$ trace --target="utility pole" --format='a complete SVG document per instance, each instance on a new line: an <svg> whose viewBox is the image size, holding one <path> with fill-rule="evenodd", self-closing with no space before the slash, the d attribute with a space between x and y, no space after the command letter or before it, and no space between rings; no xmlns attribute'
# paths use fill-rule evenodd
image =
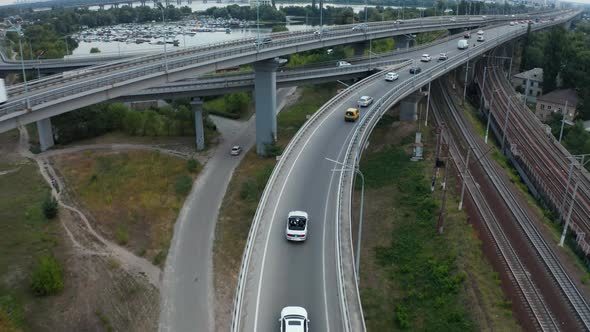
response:
<svg viewBox="0 0 590 332"><path fill-rule="evenodd" d="M444 123L443 123L436 129L437 137L437 141L435 151L435 162L433 168L433 174L431 180L431 192L434 192L437 174L438 172L438 165L440 158L440 151L443 132L444 127Z"/></svg>
<svg viewBox="0 0 590 332"><path fill-rule="evenodd" d="M558 142L561 143L562 138L563 134L564 127L566 115L567 114L568 100L566 100L565 104L565 108L563 112L563 116L561 126L559 138Z"/></svg>
<svg viewBox="0 0 590 332"><path fill-rule="evenodd" d="M502 140L501 147L501 151L504 152L504 148L505 144L506 133L508 122L509 116L512 109L512 104L510 100L509 101L509 107L506 115L505 122L503 127Z"/></svg>
<svg viewBox="0 0 590 332"><path fill-rule="evenodd" d="M563 246L563 245L567 231L570 221L576 197L578 186L580 181L576 181L575 183L574 190L572 196L572 201L571 201L568 213L564 227L559 244L559 246Z"/></svg>
<svg viewBox="0 0 590 332"><path fill-rule="evenodd" d="M468 167L471 149L469 146L467 153L462 179L462 184L460 197L460 201L458 206L458 210L462 210L464 195L464 193L466 181L468 171Z"/></svg>
<svg viewBox="0 0 590 332"><path fill-rule="evenodd" d="M491 114L494 100L495 96L495 93L499 90L497 89L493 91L492 94L490 105L488 112L487 122L484 140L484 141L487 145L489 131L491 118Z"/></svg>
<svg viewBox="0 0 590 332"><path fill-rule="evenodd" d="M484 70L482 86L481 91L482 91L480 101L480 112L484 107L483 108L484 100L484 95L486 79L487 70L487 66L488 65L484 66Z"/></svg>
<svg viewBox="0 0 590 332"><path fill-rule="evenodd" d="M466 88L468 83L467 82L468 78L469 66L469 59L466 64L465 77L464 85L463 98L463 104L465 103L466 95Z"/></svg>
<svg viewBox="0 0 590 332"><path fill-rule="evenodd" d="M425 127L427 127L428 123L429 106L430 102L431 86L431 82L429 82L428 85L428 92L427 101L426 110L425 123Z"/></svg>
<svg viewBox="0 0 590 332"><path fill-rule="evenodd" d="M446 206L446 197L447 187L448 173L449 157L450 159L448 144L447 146L447 157L445 161L445 173L443 185L443 192L441 206L439 213L437 224L437 231L440 235L441 234L443 233L444 225L444 214Z"/></svg>

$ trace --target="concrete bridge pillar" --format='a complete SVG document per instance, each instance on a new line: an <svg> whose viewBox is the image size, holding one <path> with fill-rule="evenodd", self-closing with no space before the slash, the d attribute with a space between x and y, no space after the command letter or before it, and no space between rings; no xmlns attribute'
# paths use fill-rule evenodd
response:
<svg viewBox="0 0 590 332"><path fill-rule="evenodd" d="M112 3L112 8L118 8L118 3L114 3L113 5Z"/></svg>
<svg viewBox="0 0 590 332"><path fill-rule="evenodd" d="M180 1L182 0L177 0L177 5L180 6L182 2Z"/></svg>
<svg viewBox="0 0 590 332"><path fill-rule="evenodd" d="M363 42L359 42L352 44L352 47L354 51L354 56L363 56L364 54L365 49L368 49L369 47L368 41L361 41Z"/></svg>
<svg viewBox="0 0 590 332"><path fill-rule="evenodd" d="M203 120L203 101L199 98L195 98L191 103L192 109L195 115L195 125L196 143L197 151L202 151L205 147L204 129Z"/></svg>
<svg viewBox="0 0 590 332"><path fill-rule="evenodd" d="M255 96L256 118L256 150L258 155L265 155L266 151L266 146L275 142L277 132L276 125L276 71L280 63L278 59L270 59L254 63L255 81Z"/></svg>
<svg viewBox="0 0 590 332"><path fill-rule="evenodd" d="M131 8L133 8L133 1L132 3L131 1L126 4Z"/></svg>
<svg viewBox="0 0 590 332"><path fill-rule="evenodd" d="M423 92L416 91L405 98L400 102L400 121L415 122L418 118L418 108L420 100L427 94Z"/></svg>
<svg viewBox="0 0 590 332"><path fill-rule="evenodd" d="M50 118L45 118L47 119L40 120L36 122L41 151L45 151L53 146L54 146L54 140Z"/></svg>
<svg viewBox="0 0 590 332"><path fill-rule="evenodd" d="M187 4L192 4L192 0L187 0Z"/></svg>
<svg viewBox="0 0 590 332"><path fill-rule="evenodd" d="M99 4L99 8L100 10L104 10L104 4Z"/></svg>
<svg viewBox="0 0 590 332"><path fill-rule="evenodd" d="M413 46L414 42L415 41L411 38L405 35L400 35L398 36L394 36L394 48L395 50L400 49L406 49Z"/></svg>

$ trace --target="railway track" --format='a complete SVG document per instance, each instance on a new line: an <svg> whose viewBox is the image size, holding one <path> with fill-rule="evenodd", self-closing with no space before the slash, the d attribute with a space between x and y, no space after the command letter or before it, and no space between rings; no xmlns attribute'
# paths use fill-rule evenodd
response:
<svg viewBox="0 0 590 332"><path fill-rule="evenodd" d="M514 91L496 64L489 72L489 78L485 87L484 94L489 101L494 90L500 92L495 96L492 114L497 128L501 133L501 127L506 121L506 115L510 112L506 129L506 146L510 147L509 152L519 163L546 203L560 213L561 217L565 219L574 189L573 181L577 181L579 185L573 207L570 226L576 235L576 241L586 255L590 254L590 246L585 236L590 230L590 177L585 169L574 167L572 180L568 186L567 181L571 166L571 156L555 139L552 135L545 132L544 127L540 120L517 99ZM488 58L488 66L493 63L493 58Z"/></svg>
<svg viewBox="0 0 590 332"><path fill-rule="evenodd" d="M472 172L467 168L462 181L466 181L466 186L495 245L502 258L504 265L526 306L530 316L538 330L545 331L559 331L559 326L554 316L548 308L543 297L533 281L523 263L501 227L493 210L485 196L481 187L473 181L466 180L472 177ZM467 129L462 119L449 99L434 92L432 106L437 123L444 123L455 124L454 129L455 134L461 136L468 146L467 149L473 149L476 158L485 158L486 153ZM456 139L444 139L449 146L452 157L458 171L465 168L465 160L463 159L465 147L459 145ZM490 177L497 176L494 168L487 167L482 161L481 167ZM443 113L446 120L443 120Z"/></svg>
<svg viewBox="0 0 590 332"><path fill-rule="evenodd" d="M545 266L565 297L578 318L579 322L586 330L590 330L590 307L566 271L553 251L537 228L533 219L525 208L510 189L504 178L499 176L492 163L488 158L484 156L485 152L482 149L473 133L469 131L466 125L467 121L461 113L457 112L449 98L448 93L444 93L445 105L449 105L454 122L456 122L461 134L465 139L469 148L474 152L475 159L480 161L490 180L516 219L521 229L524 233L540 259ZM530 310L540 312L536 317L540 317L547 321L543 314L543 310L539 303L526 301L533 304L537 307ZM543 325L550 328L550 324ZM532 290L526 290L528 293Z"/></svg>

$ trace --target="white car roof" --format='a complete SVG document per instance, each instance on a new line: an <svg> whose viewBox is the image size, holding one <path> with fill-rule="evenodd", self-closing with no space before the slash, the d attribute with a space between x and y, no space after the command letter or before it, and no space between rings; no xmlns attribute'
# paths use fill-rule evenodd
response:
<svg viewBox="0 0 590 332"><path fill-rule="evenodd" d="M363 96L359 99L369 99L372 97L368 96Z"/></svg>
<svg viewBox="0 0 590 332"><path fill-rule="evenodd" d="M307 311L303 307L295 306L286 306L288 307L284 307L281 311L281 318L282 318L288 315L296 315L303 316L306 320L307 318Z"/></svg>
<svg viewBox="0 0 590 332"><path fill-rule="evenodd" d="M307 219L308 219L308 214L306 212L302 211L292 211L288 213L288 218L296 216L301 216ZM285 307L288 308L290 307Z"/></svg>
<svg viewBox="0 0 590 332"><path fill-rule="evenodd" d="M429 56L429 54L422 54L423 58L425 56Z"/></svg>
<svg viewBox="0 0 590 332"><path fill-rule="evenodd" d="M394 72L388 72L387 75L393 75L397 73Z"/></svg>
<svg viewBox="0 0 590 332"><path fill-rule="evenodd" d="M232 149L240 149L240 146L233 146Z"/></svg>

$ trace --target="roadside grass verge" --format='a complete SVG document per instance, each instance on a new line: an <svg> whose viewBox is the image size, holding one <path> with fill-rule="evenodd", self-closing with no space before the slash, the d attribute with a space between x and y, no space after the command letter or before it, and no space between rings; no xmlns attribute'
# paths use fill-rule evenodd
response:
<svg viewBox="0 0 590 332"><path fill-rule="evenodd" d="M231 318L231 311L242 255L252 221L257 208L260 197L276 163L275 158L262 158L256 155L255 149L248 151L240 164L236 169L226 192L221 208L218 221L216 225L213 257L214 277L214 284L216 292L216 325L219 330L223 330ZM324 84L320 85L301 87L302 92L299 100L278 115L278 144L285 147L296 132L306 120L308 115L312 114L316 111L336 93L336 84Z"/></svg>
<svg viewBox="0 0 590 332"><path fill-rule="evenodd" d="M15 172L0 176L0 242L0 331L18 331L27 327L27 319L34 309L36 300L30 288L31 274L39 257L51 253L58 244L60 236L60 225L58 221L45 219L42 212L42 204L50 190L39 173L36 163L26 160L16 163L0 163L0 171L18 168Z"/></svg>
<svg viewBox="0 0 590 332"><path fill-rule="evenodd" d="M64 177L67 187L77 198L83 209L87 210L101 232L114 241L129 248L132 252L142 253L156 265L161 265L169 247L174 223L188 191L184 187L188 181L188 190L201 168L200 164L192 173L187 170L187 161L152 151L135 151L118 153L95 151L86 151L76 154L59 156L54 158L57 168ZM179 182L183 187L179 191Z"/></svg>
<svg viewBox="0 0 590 332"><path fill-rule="evenodd" d="M361 251L361 296L368 331L390 331L399 330L422 331L472 331L483 330L516 331L520 329L511 313L511 304L507 300L501 288L498 276L483 255L480 242L465 213L457 210L458 197L454 177L449 177L444 233L440 236L435 230L441 199L440 184L444 171L439 172L435 194L430 194L430 177L432 173L432 145L435 140L431 132L423 130L426 159L420 162L410 162L411 146L416 126L392 122L384 117L391 125L378 125L371 137L371 143L361 162L361 168L366 180L364 225ZM360 192L357 187L354 211L358 211ZM392 129L401 132L399 137L391 135ZM406 130L409 125L414 130Z"/></svg>

